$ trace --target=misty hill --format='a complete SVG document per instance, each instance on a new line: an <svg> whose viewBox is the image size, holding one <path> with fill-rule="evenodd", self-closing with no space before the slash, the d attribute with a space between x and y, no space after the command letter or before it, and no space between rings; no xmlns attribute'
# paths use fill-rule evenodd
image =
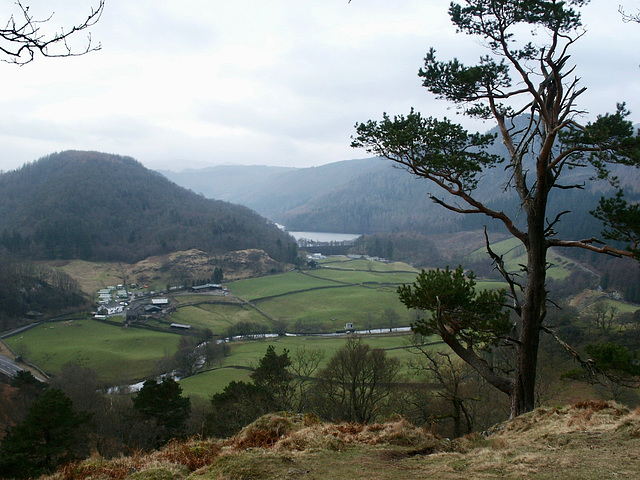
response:
<svg viewBox="0 0 640 480"><path fill-rule="evenodd" d="M246 207L207 199L175 184L156 172L150 171L132 158L95 152L69 151L51 155L0 176L0 243L11 252L34 258L79 258L89 260L114 260L132 262L154 255L195 248L212 254L252 248L263 249L276 260L287 261L295 254L295 243L274 225Z"/></svg>
<svg viewBox="0 0 640 480"><path fill-rule="evenodd" d="M379 162L373 162L369 159L336 162L318 167L300 168L261 166L224 165L200 169L189 169L177 172L163 170L159 171L172 181L207 197L223 200L244 205L281 224L291 210L303 208L329 192L342 187L351 181L368 172L377 170Z"/></svg>
<svg viewBox="0 0 640 480"><path fill-rule="evenodd" d="M197 191L210 198L219 198L243 204L292 230L361 233L412 231L427 234L474 230L487 223L486 217L454 214L429 201L429 193L440 193L425 180L414 177L391 162L378 157L338 162L311 168L286 169L262 166L228 166L178 172L162 172L169 178L179 184ZM561 234L582 236L598 234L601 229L600 223L589 215L603 193L612 190L606 182L589 180L593 173L584 168L567 171L564 182L585 186L582 190L555 190L551 198L550 218L562 210L571 210L573 214L563 217ZM510 173L500 166L486 173L480 182L476 196L493 207L517 217L518 204L513 191L505 192L504 188ZM640 195L640 170L620 167L617 171L625 187ZM506 155L504 146L497 141L493 153ZM235 182L243 174L245 182Z"/></svg>

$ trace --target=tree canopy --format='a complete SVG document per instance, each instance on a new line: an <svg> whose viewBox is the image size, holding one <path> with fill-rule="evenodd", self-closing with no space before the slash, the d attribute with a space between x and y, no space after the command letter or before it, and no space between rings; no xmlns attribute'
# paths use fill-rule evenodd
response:
<svg viewBox="0 0 640 480"><path fill-rule="evenodd" d="M28 477L50 471L59 464L75 459L80 448L87 442L79 432L80 426L88 422L91 417L85 413L78 413L73 410L73 403L61 390L52 388L45 391L31 407L24 421L10 429L2 441L0 448L0 467L2 477Z"/></svg>
<svg viewBox="0 0 640 480"><path fill-rule="evenodd" d="M154 380L147 380L138 394L133 400L133 408L145 419L155 421L160 428L158 435L158 445L164 443L170 439L184 434L191 409L189 398L182 397L182 388L175 380L168 378L159 383Z"/></svg>
<svg viewBox="0 0 640 480"><path fill-rule="evenodd" d="M621 257L634 257L634 250L606 244L600 238L568 239L558 237L557 226L569 210L550 215L553 192L583 187L572 182L567 172L578 167L590 171L594 179L608 180L617 187L617 179L611 173L611 165L640 166L640 139L635 133L624 103L618 104L614 112L599 115L592 121L583 122L585 112L578 105L578 98L586 92L575 75L576 66L570 63L570 50L586 34L579 11L590 2L583 0L467 0L461 3L451 2L449 15L458 32L481 38L488 51L475 65L466 65L457 59L441 62L432 47L426 55L424 66L419 72L423 86L439 98L452 102L467 116L495 121L509 156L503 163L486 151L493 139L472 133L446 119L426 118L412 109L408 115L383 115L383 120L358 123L352 145L388 159L440 187L443 194L430 197L438 204L452 211L465 214L480 214L501 222L510 234L521 241L527 252L527 261L520 271L508 271L500 255L492 251L487 233L487 250L508 286L508 306L515 313L514 334L505 340L516 349L516 368L512 374L503 374L488 367L480 371L486 378L498 376L502 390L510 396L513 416L533 409L538 347L541 331L550 331L544 323L548 301L546 285L547 255L550 248L574 248ZM518 207L516 215L492 208L474 193L479 176L488 174L499 165L511 173L504 189L516 191ZM611 213L618 210L626 220L632 208L620 193L611 209L605 200L596 212L609 228L604 238L632 241Z"/></svg>

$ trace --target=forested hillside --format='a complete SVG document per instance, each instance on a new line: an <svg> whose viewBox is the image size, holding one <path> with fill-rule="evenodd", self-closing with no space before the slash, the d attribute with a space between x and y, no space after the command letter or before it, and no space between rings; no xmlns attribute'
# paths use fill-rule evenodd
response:
<svg viewBox="0 0 640 480"><path fill-rule="evenodd" d="M22 261L18 262L0 258L0 331L15 327L21 323L25 317L38 320L42 314L52 314L86 308L87 300L76 281L61 270L49 268L43 265L38 265ZM16 323L15 318L21 318Z"/></svg>
<svg viewBox="0 0 640 480"><path fill-rule="evenodd" d="M277 261L292 261L296 255L295 242L270 222L245 207L207 199L176 185L158 173L148 170L133 158L94 152L69 151L50 155L16 170L0 175L0 244L11 253L32 258L135 261L154 255L194 248L215 253L251 248L263 249Z"/></svg>

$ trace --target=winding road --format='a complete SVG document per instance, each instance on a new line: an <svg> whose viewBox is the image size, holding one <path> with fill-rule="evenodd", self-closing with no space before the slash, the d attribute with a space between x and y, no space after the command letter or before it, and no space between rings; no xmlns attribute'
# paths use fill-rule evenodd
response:
<svg viewBox="0 0 640 480"><path fill-rule="evenodd" d="M6 356L0 355L0 371L8 376L13 377L17 375L19 371L23 370L23 368L19 366L12 360Z"/></svg>

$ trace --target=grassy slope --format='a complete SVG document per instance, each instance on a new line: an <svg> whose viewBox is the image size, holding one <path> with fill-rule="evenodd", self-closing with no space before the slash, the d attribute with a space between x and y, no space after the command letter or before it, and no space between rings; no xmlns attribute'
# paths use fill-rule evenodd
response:
<svg viewBox="0 0 640 480"><path fill-rule="evenodd" d="M334 282L313 278L296 271L279 275L262 277L237 281L229 283L228 287L231 292L238 297L250 301L261 298L285 294L295 291L299 291L326 286L335 286Z"/></svg>
<svg viewBox="0 0 640 480"><path fill-rule="evenodd" d="M355 322L357 329L372 326L388 326L384 319L385 311L390 308L398 312L398 325L408 325L410 318L409 312L400 304L395 293L395 284L400 280L412 280L412 274L398 273L399 277L390 282L394 269L406 271L411 269L406 264L388 265L377 262L357 261L353 262L341 261L331 266L345 268L344 272L332 269L330 275L340 275L340 282L355 284L348 287L331 279L318 278L296 272L231 282L230 289L244 299L276 297L256 302L259 308L274 318L284 320L290 327L298 320L320 323L328 331L344 329L346 322ZM137 379L153 374L158 360L175 352L179 339L178 335L133 328L123 328L89 320L81 322L45 324L7 340L11 347L23 342L29 350L29 359L47 372L55 374L65 362L76 361L94 369L105 382ZM215 334L224 335L230 326L242 321L269 325L273 322L252 306L233 302L231 297L217 297L197 295L175 296L181 306L163 321L191 324L195 327L210 328ZM74 262L76 273L86 281L94 275L99 284L116 282L117 264L110 265L111 270L84 262ZM253 347L233 347L244 360L238 363L245 365L261 357L267 346L258 343ZM218 390L235 377L227 371L213 374L213 389ZM235 370L238 379L244 378L244 372ZM330 350L335 351L342 342L335 342ZM208 385L204 390L207 394L213 390ZM226 363L233 365L236 361L230 360ZM357 267L364 271L350 270ZM206 383L199 379L195 383Z"/></svg>
<svg viewBox="0 0 640 480"><path fill-rule="evenodd" d="M242 321L251 322L266 325L270 325L266 318L257 311L249 306L237 305L211 304L200 304L195 306L189 306L180 308L170 315L170 320L173 322L192 325L193 327L210 328L215 334L224 335L229 327Z"/></svg>
<svg viewBox="0 0 640 480"><path fill-rule="evenodd" d="M507 270L509 271L516 272L521 270L520 265L526 265L526 253L524 247L518 239L514 238L510 238L491 245L492 250L498 255L503 256ZM550 251L548 257L548 262L552 265L547 271L548 277L557 280L565 279L571 272L573 262ZM486 247L482 247L464 257L470 262L478 261L484 258L488 258Z"/></svg>
<svg viewBox="0 0 640 480"><path fill-rule="evenodd" d="M293 356L298 349L315 350L323 352L324 358L321 367L333 354L337 350L346 344L347 337L307 337L282 337L255 341L231 342L229 356L224 359L222 363L212 364L211 369L180 381L185 395L195 395L209 398L212 394L221 392L231 380L247 380L250 371L236 367L250 367L257 364L259 359L263 357L269 345L273 345L279 354L286 348ZM405 347L408 340L405 335L377 335L375 336L365 336L362 340L373 348L385 349L390 357L397 358L405 365L407 360L413 356Z"/></svg>
<svg viewBox="0 0 640 480"><path fill-rule="evenodd" d="M381 327L390 326L385 317L387 310L394 310L398 316L398 325L408 325L412 319L410 313L399 301L395 292L397 285L415 280L415 269L403 263L388 264L362 260L349 261L344 258L329 260L328 267L304 272L294 271L283 274L235 281L228 284L229 291L240 299L254 303L266 316L248 306L197 305L181 307L170 316L169 320L212 329L215 334L224 335L229 326L240 321L247 321L268 325L274 320L283 321L288 331L294 331L296 322L310 323L322 326L322 331L329 332L344 329L347 322L353 322L356 328ZM177 296L179 303L183 305L190 302L197 302L197 297L191 296L185 297Z"/></svg>
<svg viewBox="0 0 640 480"><path fill-rule="evenodd" d="M225 441L212 439L175 443L149 455L119 458L109 461L93 458L72 466L55 475L55 479L122 478L135 471L130 478L149 480L161 478L202 480L283 479L305 478L310 480L341 479L415 480L420 478L446 480L488 479L571 480L598 480L614 478L636 478L640 468L640 411L632 412L615 404L591 403L571 407L539 409L502 425L487 437L473 435L453 441L438 438L401 420L368 426L322 424L309 417L266 416L247 427L235 437Z"/></svg>
<svg viewBox="0 0 640 480"><path fill-rule="evenodd" d="M329 332L344 329L347 322L352 322L356 329L366 329L371 316L373 327L387 327L384 317L385 309L395 310L400 317L398 325L408 325L411 317L409 312L400 302L394 288L383 287L371 288L365 288L358 286L346 286L346 287L304 292L256 302L257 306L275 318L293 327L297 321L317 323L324 327L324 331Z"/></svg>
<svg viewBox="0 0 640 480"><path fill-rule="evenodd" d="M49 373L57 373L65 363L72 361L88 366L95 370L101 379L107 382L139 379L154 374L157 362L165 355L176 350L179 339L179 335L133 328L125 328L109 325L92 320L47 323L5 340L15 349L17 344L24 342L29 350L28 359Z"/></svg>

